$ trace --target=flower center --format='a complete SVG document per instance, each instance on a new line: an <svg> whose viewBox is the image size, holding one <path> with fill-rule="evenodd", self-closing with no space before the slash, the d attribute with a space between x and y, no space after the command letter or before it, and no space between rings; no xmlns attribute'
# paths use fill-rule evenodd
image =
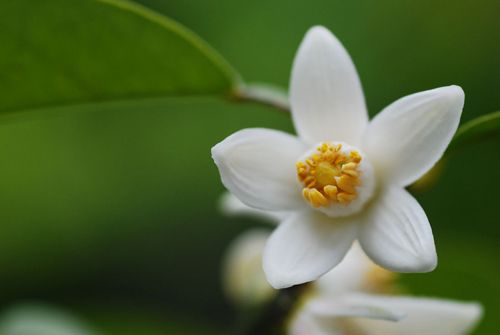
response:
<svg viewBox="0 0 500 335"><path fill-rule="evenodd" d="M313 207L317 208L329 205L333 203L348 204L358 197L358 193L356 187L361 184L361 172L359 168L362 158L358 151L354 150L347 152L342 150L342 144L338 144L322 143L313 154L303 161L299 161L296 165L298 178L304 187L302 191L303 196Z"/></svg>

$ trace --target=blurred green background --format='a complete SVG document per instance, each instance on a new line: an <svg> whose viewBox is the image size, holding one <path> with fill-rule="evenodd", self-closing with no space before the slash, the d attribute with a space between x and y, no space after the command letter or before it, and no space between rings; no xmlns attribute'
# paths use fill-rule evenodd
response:
<svg viewBox="0 0 500 335"><path fill-rule="evenodd" d="M20 301L42 301L70 308L106 334L196 334L219 333L231 328L235 315L224 299L220 285L220 263L226 246L240 231L262 223L248 219L226 219L217 212L216 203L223 190L217 171L210 157L210 147L236 130L247 127L269 127L292 131L291 121L287 116L268 108L210 96L135 99L41 109L35 111L0 115L0 306L5 309ZM463 121L500 109L500 81L499 6L496 0L424 1L266 1L140 0L143 4L184 24L212 45L249 81L266 82L286 87L294 54L306 30L312 25L321 24L331 29L348 49L360 73L371 115L399 97L418 91L451 84L461 85L466 93ZM480 301L485 305L485 317L475 334L493 334L498 328L500 287L499 242L500 139L496 138L465 148L449 157L441 178L432 189L416 195L432 223L440 262L438 269L431 274L403 275L402 280L414 294ZM0 93L0 103L10 99Z"/></svg>

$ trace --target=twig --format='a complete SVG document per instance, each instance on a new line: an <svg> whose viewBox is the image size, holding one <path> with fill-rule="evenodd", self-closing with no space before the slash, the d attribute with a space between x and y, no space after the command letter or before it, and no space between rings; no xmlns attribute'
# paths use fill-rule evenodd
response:
<svg viewBox="0 0 500 335"><path fill-rule="evenodd" d="M263 84L249 84L247 85L243 85L237 88L232 94L231 98L240 102L252 102L272 107L282 112L290 113L290 106L286 92L282 89L271 85Z"/></svg>

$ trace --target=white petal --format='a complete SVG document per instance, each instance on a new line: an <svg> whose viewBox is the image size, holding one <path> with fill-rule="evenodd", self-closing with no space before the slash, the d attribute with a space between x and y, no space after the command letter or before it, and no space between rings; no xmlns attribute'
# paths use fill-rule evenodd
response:
<svg viewBox="0 0 500 335"><path fill-rule="evenodd" d="M386 304L380 303L376 296L355 293L351 293L333 298L317 298L311 301L306 307L311 313L322 319L327 318L336 317L334 318L355 317L377 319L393 321L398 321L404 318L406 314L396 307Z"/></svg>
<svg viewBox="0 0 500 335"><path fill-rule="evenodd" d="M423 210L416 200L404 189L397 187L390 187L382 191L378 198L369 207L363 221L359 237L360 244L367 254L374 262L387 269L398 272L430 272L437 266L437 258L432 231L427 218Z"/></svg>
<svg viewBox="0 0 500 335"><path fill-rule="evenodd" d="M266 210L288 210L307 205L302 198L300 185L297 179L295 164L300 156L305 150L304 145L298 138L282 132L268 129L244 129L230 136L212 148L212 156L219 170L223 184L237 197L246 204L253 207Z"/></svg>
<svg viewBox="0 0 500 335"><path fill-rule="evenodd" d="M407 316L402 320L398 322L392 322L376 320L362 319L351 320L356 329L359 329L361 334L374 335L382 334L387 335L460 335L468 334L478 321L482 314L482 309L480 305L475 303L462 303L453 301L404 297L373 297L377 304L383 307L403 311Z"/></svg>
<svg viewBox="0 0 500 335"><path fill-rule="evenodd" d="M330 218L320 213L306 211L291 216L278 226L269 239L264 251L263 267L270 284L277 289L284 288L314 280L326 273L339 263L353 243L357 229L357 223L348 219Z"/></svg>
<svg viewBox="0 0 500 335"><path fill-rule="evenodd" d="M342 261L334 268L322 277L315 283L316 287L320 294L332 296L351 291L359 291L363 289L369 273L378 266L373 263L366 255L357 242L355 242Z"/></svg>
<svg viewBox="0 0 500 335"><path fill-rule="evenodd" d="M290 214L289 212L275 211L268 211L256 209L248 206L243 203L237 198L229 192L225 192L220 198L220 202L219 203L221 211L226 215L231 216L248 216L257 218L265 220L271 223L275 223L276 224L284 220Z"/></svg>
<svg viewBox="0 0 500 335"><path fill-rule="evenodd" d="M305 310L301 310L300 312L295 315L290 324L287 334L290 335L342 335L345 333L340 330L334 322L326 324L317 320L314 315Z"/></svg>
<svg viewBox="0 0 500 335"><path fill-rule="evenodd" d="M387 107L371 121L364 136L362 148L369 157L380 175L402 186L406 186L415 181L431 168L440 159L451 140L458 126L464 102L464 94L461 88L457 86L448 86L418 93L401 98Z"/></svg>
<svg viewBox="0 0 500 335"><path fill-rule="evenodd" d="M291 78L290 93L292 115L296 130L303 139L312 144L317 142L330 140L343 141L353 145L357 145L368 120L362 89L355 67L348 53L339 41L325 27L313 27L307 33L298 51L294 61Z"/></svg>

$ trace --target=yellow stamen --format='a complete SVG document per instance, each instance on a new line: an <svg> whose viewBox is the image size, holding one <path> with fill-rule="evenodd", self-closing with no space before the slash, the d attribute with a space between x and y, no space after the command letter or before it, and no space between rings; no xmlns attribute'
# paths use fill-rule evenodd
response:
<svg viewBox="0 0 500 335"><path fill-rule="evenodd" d="M357 166L357 164L353 162L348 162L350 163L343 164L341 169L343 170L341 171L350 170L355 170Z"/></svg>
<svg viewBox="0 0 500 335"><path fill-rule="evenodd" d="M349 203L356 198L356 195L354 194L350 194L345 192L341 192L337 194L337 201L343 204L347 204Z"/></svg>
<svg viewBox="0 0 500 335"><path fill-rule="evenodd" d="M336 196L338 192L338 188L336 186L330 185L328 185L324 187L323 190L329 198L336 198Z"/></svg>
<svg viewBox="0 0 500 335"><path fill-rule="evenodd" d="M358 172L354 170L342 170L342 172L353 177L358 177Z"/></svg>
<svg viewBox="0 0 500 335"><path fill-rule="evenodd" d="M313 154L303 161L297 162L296 167L299 180L304 186L303 191L303 197L315 208L328 205L332 203L348 204L357 197L357 192L356 187L360 185L360 174L359 165L362 159L360 155L357 151L352 151L348 153L342 152L342 144L338 144L322 143Z"/></svg>
<svg viewBox="0 0 500 335"><path fill-rule="evenodd" d="M328 204L328 201L322 193L320 193L317 189L313 188L304 188L303 190L303 194L304 198L308 200L312 206L317 208L325 205Z"/></svg>
<svg viewBox="0 0 500 335"><path fill-rule="evenodd" d="M350 176L344 175L343 175L339 177L335 177L336 182L338 187L344 191L353 194L357 193L356 192L355 187L357 184L357 179L354 178Z"/></svg>

